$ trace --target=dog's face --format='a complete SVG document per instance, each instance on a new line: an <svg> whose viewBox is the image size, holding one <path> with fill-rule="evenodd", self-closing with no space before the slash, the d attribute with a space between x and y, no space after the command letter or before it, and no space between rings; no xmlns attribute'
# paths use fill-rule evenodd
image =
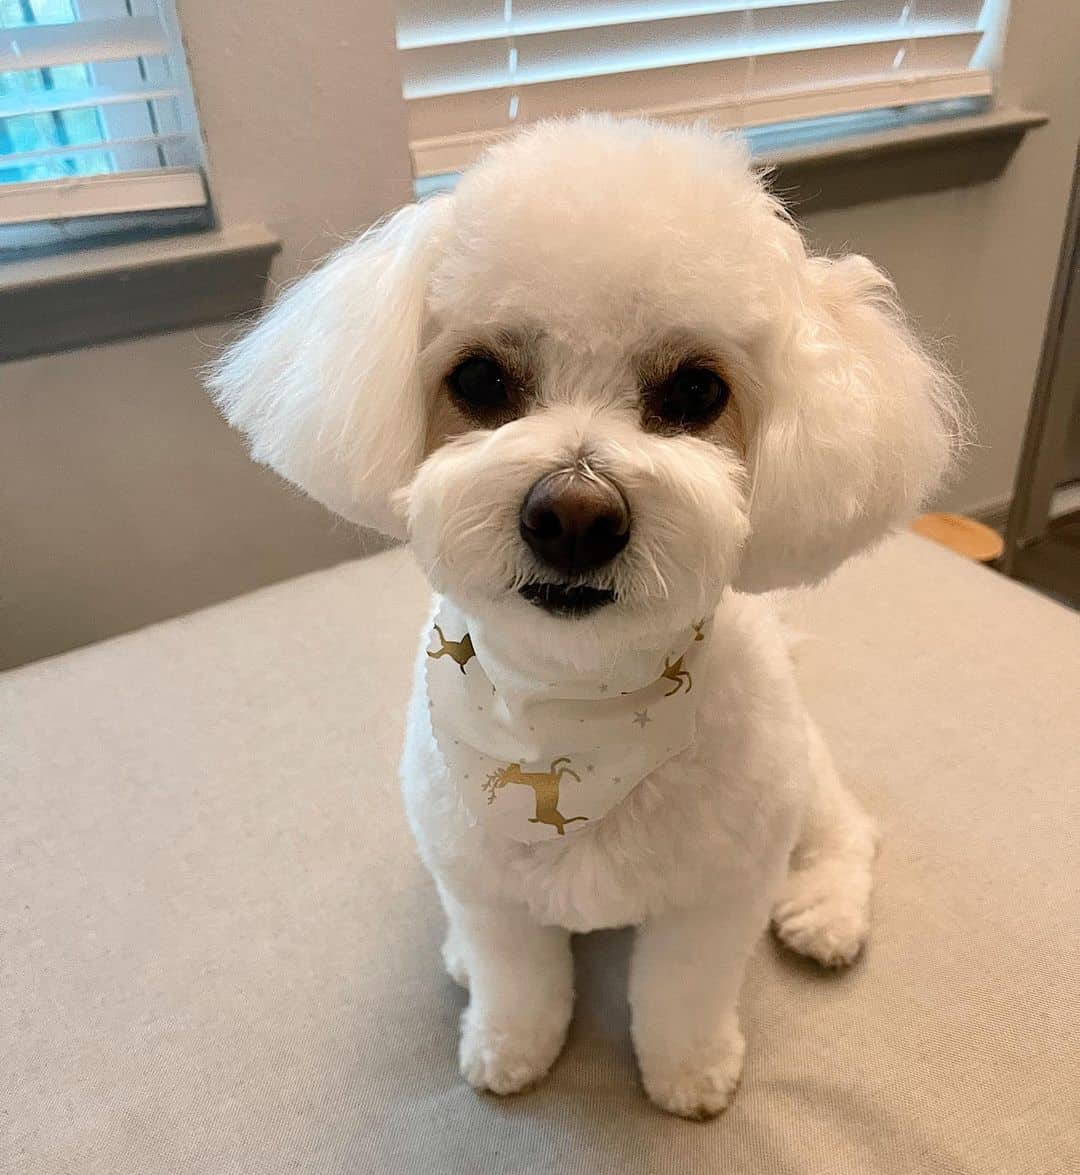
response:
<svg viewBox="0 0 1080 1175"><path fill-rule="evenodd" d="M571 651L684 625L708 611L728 584L754 591L815 581L916 509L947 468L958 430L949 381L914 340L891 303L888 282L862 258L809 259L798 233L750 170L741 144L696 130L590 118L541 126L494 150L449 196L405 209L296 287L219 364L211 381L228 416L252 438L255 455L352 520L408 537L432 583L470 613L528 620L531 637Z"/></svg>
<svg viewBox="0 0 1080 1175"><path fill-rule="evenodd" d="M424 392L433 406L426 439L428 455L401 496L413 549L434 585L472 613L523 614L545 645L569 635L573 644L612 633L647 636L711 612L721 587L733 579L748 527L743 411L732 388L746 385L736 354L708 330L654 324L619 335L617 311L601 307L578 327L592 331L585 341L556 318L541 327L525 305L510 303L498 322L478 322L451 312L420 355ZM454 303L455 280L447 283L448 310Z"/></svg>

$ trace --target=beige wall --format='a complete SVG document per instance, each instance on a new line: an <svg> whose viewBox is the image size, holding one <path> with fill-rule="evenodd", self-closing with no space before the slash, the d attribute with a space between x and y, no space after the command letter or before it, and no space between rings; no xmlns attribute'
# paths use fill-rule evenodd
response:
<svg viewBox="0 0 1080 1175"><path fill-rule="evenodd" d="M207 401L196 374L224 333L202 329L0 366L0 668L58 652L362 553L367 548L354 531L253 465ZM285 240L274 274L282 281L309 265L338 240L410 197L411 182L394 55L391 0L313 5L310 20L290 4L211 4L180 0L179 9L205 137L215 206L222 224L267 223ZM327 23L314 12L332 9L335 36L323 38Z"/></svg>
<svg viewBox="0 0 1080 1175"><path fill-rule="evenodd" d="M0 366L0 665L11 665L106 636L350 556L365 548L350 530L252 465L208 405L195 373L221 336L202 330ZM948 501L959 508L985 505L1008 496L1037 359L1080 122L1080 6L1047 0L1025 0L1014 7L1003 93L1005 100L1050 112L1051 125L1028 136L1005 175L995 183L813 215L807 225L819 248L863 250L892 272L909 307L928 333L943 337L978 418L980 444ZM276 272L282 280L310 263L339 237L408 197L409 176L394 64L390 0L332 4L335 37L315 37L323 20L297 20L295 5L204 5L180 2L209 155L214 196L224 223L262 221L281 231L287 247Z"/></svg>

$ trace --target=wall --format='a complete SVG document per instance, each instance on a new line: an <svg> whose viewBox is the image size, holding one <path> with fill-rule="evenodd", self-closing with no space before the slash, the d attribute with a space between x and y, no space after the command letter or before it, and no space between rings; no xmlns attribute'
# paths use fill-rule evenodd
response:
<svg viewBox="0 0 1080 1175"><path fill-rule="evenodd" d="M201 329L0 366L0 669L126 630L362 553L373 544L254 465L206 399L196 374L225 333ZM302 20L292 4L213 5L181 0L179 6L209 159L212 191L222 224L265 223L281 234L286 246L274 273L283 280L312 263L338 240L410 197L411 182L394 55L390 2L308 4Z"/></svg>
<svg viewBox="0 0 1080 1175"><path fill-rule="evenodd" d="M1074 394L1076 398L1073 417L1067 445L1066 462L1066 469L1065 473L1067 480L1072 481L1080 480L1080 375L1073 379Z"/></svg>
<svg viewBox="0 0 1080 1175"><path fill-rule="evenodd" d="M220 339L220 333L201 330L0 366L0 667L76 646L371 549L349 529L250 464L203 396L195 371ZM979 421L979 444L947 502L966 509L1008 497L1038 356L1080 121L1080 6L1027 0L1015 5L1003 89L1004 100L1050 112L1051 125L1028 136L1004 176L991 184L810 215L806 224L818 248L865 251L890 271L924 331L943 338ZM209 153L213 191L224 223L262 221L281 231L287 246L276 273L283 279L309 264L337 239L407 198L409 183L403 113L397 95L390 0L354 5L322 0L297 20L295 4L207 5L181 1L180 10ZM333 26L331 39L315 33Z"/></svg>

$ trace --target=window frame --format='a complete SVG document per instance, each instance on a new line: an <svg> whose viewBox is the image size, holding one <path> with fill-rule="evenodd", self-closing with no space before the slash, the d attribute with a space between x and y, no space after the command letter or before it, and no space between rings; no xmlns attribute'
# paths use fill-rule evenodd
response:
<svg viewBox="0 0 1080 1175"><path fill-rule="evenodd" d="M149 83L179 91L166 99L149 96L136 100L88 105L95 113L102 132L101 153L110 156L110 169L58 178L0 183L0 261L24 258L30 251L82 247L111 238L122 240L149 233L211 228L215 222L205 174L205 152L191 89L190 79L173 0L70 0L77 17L72 23L151 18L160 29L166 46L164 55L85 62L89 85L124 90ZM73 144L73 156L91 153L96 144ZM59 148L47 147L48 154L63 156ZM53 27L48 25L27 25L28 29ZM55 111L61 115L72 106Z"/></svg>
<svg viewBox="0 0 1080 1175"><path fill-rule="evenodd" d="M768 134L771 129L895 110L921 110L929 122L939 117L930 107L958 104L958 118L994 109L1008 9L1007 0L945 0L920 6L917 0L876 0L876 11L847 11L853 0L759 0L613 5L610 12L594 2L548 9L507 0L500 21L496 3L483 17L477 4L442 5L435 0L397 0L396 38L415 180L422 181L447 175L473 163L487 147L537 119L563 116L581 109L603 111L618 117L646 116L673 122L703 121L723 130ZM599 36L600 58L594 61L585 50Z"/></svg>

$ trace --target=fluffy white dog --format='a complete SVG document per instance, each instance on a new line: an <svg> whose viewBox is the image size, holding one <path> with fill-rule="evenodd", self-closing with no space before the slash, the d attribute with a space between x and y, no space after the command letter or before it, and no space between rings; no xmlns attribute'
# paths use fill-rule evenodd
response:
<svg viewBox="0 0 1080 1175"><path fill-rule="evenodd" d="M958 429L952 385L903 324L888 281L863 257L811 258L788 216L755 175L740 141L692 129L593 117L538 126L495 148L449 194L404 208L297 285L218 364L210 381L227 418L250 437L253 454L346 518L407 538L436 593L436 611L420 652L401 769L408 816L447 913L446 968L471 994L461 1027L460 1070L474 1087L511 1094L542 1078L560 1053L574 1004L570 933L630 925L638 927L630 980L633 1037L646 1091L664 1109L694 1118L722 1111L737 1084L745 1050L735 1008L746 958L770 919L784 944L829 966L852 961L868 935L874 825L842 786L797 690L782 634L760 592L816 582L917 509L948 468Z"/></svg>

